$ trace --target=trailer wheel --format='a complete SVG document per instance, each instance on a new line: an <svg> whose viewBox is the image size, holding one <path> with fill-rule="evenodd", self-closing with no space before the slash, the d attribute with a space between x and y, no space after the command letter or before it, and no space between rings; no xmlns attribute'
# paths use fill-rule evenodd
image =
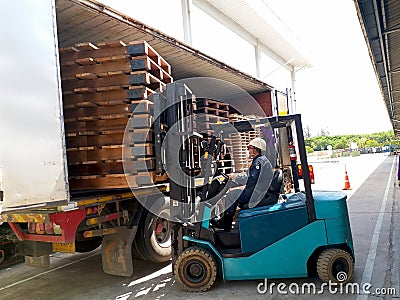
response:
<svg viewBox="0 0 400 300"><path fill-rule="evenodd" d="M317 261L317 271L318 275L322 281L327 282L331 281L340 284L340 283L345 284L349 282L352 278L354 270L354 262L352 256L347 252L341 249L332 248L334 249L325 249L320 255Z"/></svg>
<svg viewBox="0 0 400 300"><path fill-rule="evenodd" d="M98 237L85 238L83 235L84 231L89 229L91 228L86 225L86 219L82 221L78 227L76 234L75 241L75 251L80 253L84 253L92 251L98 248L102 243L102 237Z"/></svg>
<svg viewBox="0 0 400 300"><path fill-rule="evenodd" d="M144 212L143 221L139 226L135 241L133 247L133 256L136 258L157 262L167 262L171 257L171 224L169 221L169 201L165 201L160 207L159 212L157 216L149 212Z"/></svg>
<svg viewBox="0 0 400 300"><path fill-rule="evenodd" d="M174 273L177 281L186 292L204 292L211 288L215 281L217 274L217 266L214 258L207 250L197 247L190 247L180 254L177 259L174 268Z"/></svg>
<svg viewBox="0 0 400 300"><path fill-rule="evenodd" d="M84 253L92 251L98 248L102 243L102 238L100 237L95 237L91 238L87 238L86 240L80 241L76 240L75 243L75 251L77 252Z"/></svg>

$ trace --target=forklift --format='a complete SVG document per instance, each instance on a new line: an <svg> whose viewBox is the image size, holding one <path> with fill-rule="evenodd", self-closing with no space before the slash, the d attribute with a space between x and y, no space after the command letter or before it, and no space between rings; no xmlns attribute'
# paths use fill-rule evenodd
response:
<svg viewBox="0 0 400 300"><path fill-rule="evenodd" d="M345 194L341 192L312 191L302 128L301 116L297 114L214 124L211 126L213 133L205 138L201 132L196 132L196 120L191 116L196 97L187 85L176 83L167 86L166 109L169 132L164 144L165 158L164 164L170 179L170 203L172 226L172 263L174 276L183 290L190 292L203 292L211 288L219 275L224 280L253 280L307 277L317 275L324 282L346 284L352 280L354 269L354 251ZM218 159L224 146L224 142L233 132L257 132L273 149L280 140L264 133L269 132L276 136L285 129L292 143L297 142L298 154L303 172L301 182L298 177L297 168L292 168L293 192L282 194L278 203L265 206L255 206L237 211L237 221L229 232L214 227L210 221L213 217L221 214L225 197L236 185L227 174L218 169ZM272 165L278 164L273 150L266 154Z"/></svg>

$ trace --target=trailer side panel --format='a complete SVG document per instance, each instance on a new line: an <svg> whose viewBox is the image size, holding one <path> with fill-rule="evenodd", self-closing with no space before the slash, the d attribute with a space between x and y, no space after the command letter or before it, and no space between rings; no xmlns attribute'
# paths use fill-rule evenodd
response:
<svg viewBox="0 0 400 300"><path fill-rule="evenodd" d="M4 200L3 207L13 207L60 201L69 201L68 189L65 146L57 40L57 35L54 0L45 0L41 1L7 1L6 9L0 10L0 26L7 29L0 32L2 43L0 50L0 110L0 155L1 185L4 190Z"/></svg>

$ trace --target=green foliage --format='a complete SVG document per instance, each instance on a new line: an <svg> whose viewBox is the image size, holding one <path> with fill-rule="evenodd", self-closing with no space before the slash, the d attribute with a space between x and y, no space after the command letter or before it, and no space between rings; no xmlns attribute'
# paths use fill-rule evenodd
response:
<svg viewBox="0 0 400 300"><path fill-rule="evenodd" d="M400 145L400 141L395 140L393 131L386 132L382 132L370 134L356 134L352 135L330 136L325 135L325 133L315 137L306 138L305 143L307 148L307 152L311 153L308 148L311 148L315 151L326 150L328 145L331 145L333 149L345 149L350 147L350 143L356 143L359 148L378 147L387 145Z"/></svg>
<svg viewBox="0 0 400 300"><path fill-rule="evenodd" d="M314 149L312 147L308 146L306 146L306 152L309 153L313 153L314 151Z"/></svg>

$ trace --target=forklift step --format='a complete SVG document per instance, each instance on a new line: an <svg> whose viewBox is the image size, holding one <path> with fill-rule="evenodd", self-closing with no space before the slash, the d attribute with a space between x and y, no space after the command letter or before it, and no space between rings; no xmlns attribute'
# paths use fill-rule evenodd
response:
<svg viewBox="0 0 400 300"><path fill-rule="evenodd" d="M229 232L221 230L222 231L215 231L216 239L218 246L222 249L233 249L240 248L240 233L237 231L233 231L233 230Z"/></svg>
<svg viewBox="0 0 400 300"><path fill-rule="evenodd" d="M222 257L227 258L243 257L247 257L254 253L243 253L240 248L236 248L234 249L227 249L221 250Z"/></svg>

